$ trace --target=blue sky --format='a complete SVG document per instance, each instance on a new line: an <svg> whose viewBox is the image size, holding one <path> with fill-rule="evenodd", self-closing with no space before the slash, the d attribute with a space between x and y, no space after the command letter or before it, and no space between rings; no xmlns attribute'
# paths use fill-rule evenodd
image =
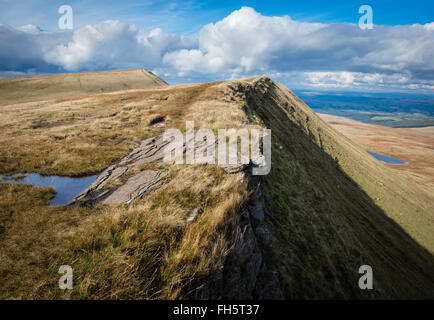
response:
<svg viewBox="0 0 434 320"><path fill-rule="evenodd" d="M400 0L354 1L343 0L327 1L314 0L262 1L153 1L149 0L99 1L86 0L68 1L0 0L0 76L113 69L119 68L142 67L152 70L172 83L215 80L266 74L290 86L299 88L385 91L390 90L428 92L434 90L434 1L404 1ZM58 28L59 6L69 4L73 8L74 29L65 31ZM373 8L374 30L360 30L357 25L360 16L358 8L366 4Z"/></svg>
<svg viewBox="0 0 434 320"><path fill-rule="evenodd" d="M76 27L99 22L104 20L115 19L137 25L140 29L149 30L160 26L167 32L174 32L188 34L197 33L204 24L221 20L232 12L244 6L248 6L265 15L288 15L295 19L303 21L328 23L339 22L357 23L359 17L358 8L365 3L374 8L375 24L390 25L425 24L433 21L434 9L434 1L428 0L379 0L373 1L327 0L247 1L154 1L144 0L122 1L106 0L108 1L76 0L69 1L63 0L39 1L29 0L1 0L0 23L15 26L34 24L46 29L53 30L57 29L58 9L63 4L71 5L74 10Z"/></svg>

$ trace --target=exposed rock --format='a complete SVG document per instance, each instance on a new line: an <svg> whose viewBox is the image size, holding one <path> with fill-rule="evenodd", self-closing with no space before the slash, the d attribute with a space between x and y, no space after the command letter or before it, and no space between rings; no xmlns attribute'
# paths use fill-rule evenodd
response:
<svg viewBox="0 0 434 320"><path fill-rule="evenodd" d="M240 222L236 229L231 242L233 246L226 258L224 265L222 270L215 270L211 272L208 278L201 287L194 291L189 297L193 299L227 299L231 300L266 299L284 299L280 286L279 274L273 263L267 256L268 249L271 244L271 236L269 231L264 222L265 217L263 205L265 198L265 193L262 176L253 176L247 171L245 175L249 185L249 189L255 192L257 200L253 208L246 208L240 212ZM254 231L252 224L253 217L252 212L256 210L256 215L260 216L259 211L262 211L262 221L255 219L257 226Z"/></svg>
<svg viewBox="0 0 434 320"><path fill-rule="evenodd" d="M281 291L279 277L279 273L275 270L264 270L259 276L256 283L255 294L255 299L264 300L273 300L284 299Z"/></svg>
<svg viewBox="0 0 434 320"><path fill-rule="evenodd" d="M111 204L124 203L128 204L134 199L142 196L148 189L157 187L162 184L162 178L167 174L156 170L145 170L131 177L121 186L114 191L107 197L101 203L107 204Z"/></svg>
<svg viewBox="0 0 434 320"><path fill-rule="evenodd" d="M258 226L255 230L255 233L259 239L260 242L265 245L269 245L270 243L270 233L268 229L264 225L260 225L262 226Z"/></svg>
<svg viewBox="0 0 434 320"><path fill-rule="evenodd" d="M142 141L139 147L131 151L119 164L121 166L129 165L133 163L138 164L150 163L151 162L160 161L164 159L165 151L165 147L170 141L164 141L163 137L152 137Z"/></svg>
<svg viewBox="0 0 434 320"><path fill-rule="evenodd" d="M146 171L130 178L121 187L114 187L108 190L105 187L109 181L114 181L124 175L133 166L159 161L163 161L166 151L166 146L171 142L163 139L163 136L147 138L141 142L139 147L134 149L116 165L113 165L104 170L92 184L72 201L72 203L85 199L91 204L98 202L102 202L106 204L123 203L130 203L134 198L139 197L148 189L161 185L161 178L165 176L157 171ZM219 141L198 141L194 143L194 154L203 154L210 147L215 148ZM228 173L238 173L244 171L253 164L251 162L247 164L225 165L221 167ZM183 144L183 154L185 151L191 140ZM238 153L238 160L242 156ZM247 162L245 158L242 162ZM194 217L189 218L194 220Z"/></svg>
<svg viewBox="0 0 434 320"><path fill-rule="evenodd" d="M201 214L202 212L203 214L203 212L202 208L196 208L194 209L190 212L189 213L187 217L187 222L194 222L196 220L197 216Z"/></svg>
<svg viewBox="0 0 434 320"><path fill-rule="evenodd" d="M157 138L153 137L142 141L139 147L133 150L116 165L113 165L104 170L90 186L80 194L72 200L72 204L83 200L85 204L93 204L99 202L106 204L126 203L128 204L134 199L141 196L149 189L161 186L163 179L167 174L158 170L146 170L138 173L130 177L119 186L118 183L111 187L107 187L109 182L113 182L124 176L134 166L157 161L161 161L164 157L164 148L169 142L165 141L161 138Z"/></svg>
<svg viewBox="0 0 434 320"><path fill-rule="evenodd" d="M283 297L280 287L279 274L267 255L268 249L271 244L271 235L266 225L264 204L265 200L264 176L252 176L252 168L256 165L251 161L246 164L228 165L222 166L226 172L242 174L248 183L248 188L254 195L256 201L253 206L245 207L240 211L240 221L231 239L232 247L225 260L223 270L213 270L200 288L192 291L189 296L194 299L279 299ZM162 137L154 137L142 141L139 147L133 150L117 164L106 169L83 193L76 197L73 202L81 200L90 203L101 202L105 204L124 203L129 203L134 199L140 197L148 190L162 185L164 176L168 173L157 170L145 170L127 178L122 178L134 166L163 160L169 141L164 141ZM208 147L215 148L218 141L204 141L194 142L194 154L203 154ZM187 216L187 222L194 222L202 212L202 208L194 208ZM184 154L191 141L188 141L182 145ZM114 180L118 182L111 188L109 182ZM237 154L239 160L242 156ZM119 186L119 182L124 182Z"/></svg>
<svg viewBox="0 0 434 320"><path fill-rule="evenodd" d="M221 166L225 172L232 174L238 173L243 171L247 169L250 165L251 164L240 164L236 165L225 165Z"/></svg>
<svg viewBox="0 0 434 320"><path fill-rule="evenodd" d="M134 149L116 165L113 165L104 170L92 184L70 203L74 203L83 200L88 204L93 204L97 202L102 202L106 204L123 203L130 203L133 199L141 196L149 189L161 185L161 179L166 175L156 170L151 170L143 172L131 177L120 186L107 188L108 181L112 182L122 177L129 171L131 167L153 162L163 161L166 153L166 147L171 141L164 140L163 136L144 139L138 147ZM216 148L218 141L205 141L196 141L193 145L195 155L202 154L209 148ZM238 173L244 171L253 164L251 162L247 164L222 165L222 168L229 173ZM191 139L183 144L183 153L185 153ZM196 216L191 216L189 221L193 221ZM238 153L238 160L242 156ZM243 159L243 163L249 162Z"/></svg>
<svg viewBox="0 0 434 320"><path fill-rule="evenodd" d="M263 205L261 201L257 201L253 206L248 209L250 209L250 213L252 217L253 218L259 222L263 222L264 218L264 212Z"/></svg>
<svg viewBox="0 0 434 320"><path fill-rule="evenodd" d="M128 167L120 167L110 166L102 172L92 184L81 193L75 197L72 201L72 203L76 202L92 195L93 193L94 197L96 193L99 193L99 196L101 196L101 192L103 188L107 183L108 181L117 179L128 171Z"/></svg>

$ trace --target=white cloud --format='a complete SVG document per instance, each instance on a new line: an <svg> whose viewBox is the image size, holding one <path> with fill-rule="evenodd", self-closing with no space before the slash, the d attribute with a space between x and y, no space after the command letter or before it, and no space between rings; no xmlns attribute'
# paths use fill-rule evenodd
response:
<svg viewBox="0 0 434 320"><path fill-rule="evenodd" d="M47 72L55 70L76 71L142 67L153 70L167 78L174 79L181 78L203 80L241 77L264 74L275 77L289 85L302 83L306 86L332 88L374 87L431 88L434 84L434 22L423 25L393 26L374 26L374 30L362 30L355 24L342 23L328 24L302 22L294 20L288 16L265 16L248 7L242 7L220 21L205 25L197 37L187 37L175 34L168 34L157 28L146 34L141 33L136 26L119 21L105 21L95 25L88 25L72 32L49 33L31 25L15 28L0 26L0 72Z"/></svg>
<svg viewBox="0 0 434 320"><path fill-rule="evenodd" d="M161 29L156 29L152 31L147 35L140 35L138 29L135 25L131 25L118 21L108 20L93 26L88 25L74 32L72 40L66 44L56 46L53 50L48 52L45 56L46 61L61 66L67 70L74 71L83 69L90 70L105 68L115 68L144 67L151 68L159 65L163 54L169 50L174 50L185 47L189 48L197 44L195 39L182 36L165 34Z"/></svg>
<svg viewBox="0 0 434 320"><path fill-rule="evenodd" d="M179 70L205 73L228 72L243 73L269 69L273 61L282 57L282 53L290 51L298 42L303 42L304 47L310 47L314 44L302 39L308 39L310 34L325 27L325 24L297 22L287 16L281 17L271 17L263 16L251 8L245 7L236 11L217 23L205 25L200 32L198 49L188 51L184 50L167 54L163 61L170 64Z"/></svg>
<svg viewBox="0 0 434 320"><path fill-rule="evenodd" d="M208 24L201 29L199 40L199 52L196 48L190 53L182 50L168 54L164 60L175 68L185 71L208 73L216 72L241 73L268 71L290 72L294 71L331 72L344 71L355 72L408 73L415 77L434 80L434 35L432 31L434 24L389 27L377 26L372 30L361 30L356 24L329 24L309 23L296 21L287 16L279 17L263 16L251 8L245 7L234 12L224 19L214 24ZM211 60L219 59L218 68L205 68Z"/></svg>
<svg viewBox="0 0 434 320"><path fill-rule="evenodd" d="M305 74L308 81L307 85L315 87L339 87L344 88L354 86L355 78L355 74L348 72L309 72Z"/></svg>
<svg viewBox="0 0 434 320"><path fill-rule="evenodd" d="M117 21L106 21L94 26L88 25L74 32L72 40L65 45L58 45L52 50L46 53L45 58L48 62L61 66L67 70L72 71L84 68L84 69L103 68L109 65L115 66L120 60L127 61L134 57L134 52L137 45L136 37L138 30L134 25L130 25Z"/></svg>
<svg viewBox="0 0 434 320"><path fill-rule="evenodd" d="M368 73L358 72L345 72L300 72L292 73L292 83L296 84L301 83L304 87L308 87L322 89L357 89L361 90L384 89L393 89L397 90L402 89L430 89L434 88L434 83L413 79L405 75L397 73L395 74Z"/></svg>
<svg viewBox="0 0 434 320"><path fill-rule="evenodd" d="M433 30L434 32L434 22L430 22L432 23L427 23L424 25L422 26L427 30Z"/></svg>
<svg viewBox="0 0 434 320"><path fill-rule="evenodd" d="M17 28L13 28L5 25L0 25L0 72L52 72L59 71L59 67L51 64L44 59L44 54L59 44L69 41L71 37L71 33L66 32L58 33L54 33L43 31L36 26L28 25Z"/></svg>

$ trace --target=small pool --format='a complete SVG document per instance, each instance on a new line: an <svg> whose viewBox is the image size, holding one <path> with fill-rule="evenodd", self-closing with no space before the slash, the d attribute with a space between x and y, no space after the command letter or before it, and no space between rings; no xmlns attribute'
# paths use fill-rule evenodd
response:
<svg viewBox="0 0 434 320"><path fill-rule="evenodd" d="M396 158L386 156L371 152L367 152L371 155L376 159L383 162L394 165L406 165L409 163Z"/></svg>
<svg viewBox="0 0 434 320"><path fill-rule="evenodd" d="M86 188L96 179L98 175L77 178L57 176L43 176L37 173L31 173L23 176L17 175L8 177L0 176L0 182L19 184L30 184L39 187L52 187L55 189L56 193L55 197L49 203L50 206L63 205L67 205L72 199Z"/></svg>

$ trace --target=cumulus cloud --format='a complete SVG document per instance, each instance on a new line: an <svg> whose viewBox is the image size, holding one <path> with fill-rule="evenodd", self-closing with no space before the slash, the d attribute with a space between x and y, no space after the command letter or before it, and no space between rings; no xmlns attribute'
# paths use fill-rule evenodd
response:
<svg viewBox="0 0 434 320"><path fill-rule="evenodd" d="M118 21L108 20L93 26L88 24L74 33L71 41L63 45L57 45L54 49L45 55L46 61L61 66L67 70L72 71L80 70L84 69L89 70L94 70L104 68L118 68L141 67L151 68L159 65L164 54L171 50L176 50L182 48L190 48L196 46L196 39L182 36L165 34L161 29L156 29L152 31L147 35L140 35L138 29L135 25L131 25Z"/></svg>
<svg viewBox="0 0 434 320"><path fill-rule="evenodd" d="M136 61L136 50L137 42L136 37L138 30L135 26L131 26L118 21L106 21L94 26L87 25L74 33L71 41L66 44L57 45L54 49L48 52L45 56L46 60L53 64L59 65L70 71L81 69L95 69L107 67L109 65L116 67L118 62L132 61Z"/></svg>
<svg viewBox="0 0 434 320"><path fill-rule="evenodd" d="M288 16L278 17L263 16L251 8L244 7L218 22L204 26L199 35L199 50L195 49L188 51L184 50L168 53L163 61L184 72L220 72L224 71L245 73L272 70L282 72L304 71L309 72L335 72L339 71L373 73L379 72L387 74L404 73L416 79L434 80L434 23L424 25L400 26L376 26L374 30L361 30L357 25L348 23L330 24L310 23L295 21Z"/></svg>
<svg viewBox="0 0 434 320"><path fill-rule="evenodd" d="M165 53L176 50L196 48L198 42L197 38L165 33L160 29L154 29L148 34L141 34L136 25L129 25L120 21L108 20L95 25L87 25L73 32L47 32L34 25L27 25L16 28L0 25L0 72L25 72L31 70L42 72L49 72L54 70L75 71L142 67L151 69L160 66Z"/></svg>
<svg viewBox="0 0 434 320"><path fill-rule="evenodd" d="M42 72L54 72L60 68L45 60L44 55L54 47L59 44L67 41L71 38L71 33L55 33L45 32L35 26L29 25L18 28L14 28L0 24L0 72L27 72L31 70Z"/></svg>
<svg viewBox="0 0 434 320"><path fill-rule="evenodd" d="M295 21L289 16L265 16L248 7L243 7L220 21L203 26L197 37L187 37L175 34L168 34L158 28L145 35L136 26L117 21L105 21L95 25L88 25L73 32L49 33L31 25L15 28L0 26L0 72L22 72L26 70L38 70L42 72L55 68L62 70L74 71L142 67L153 70L172 78L199 76L203 79L222 78L231 78L261 74L274 75L288 84L295 83L313 87L336 88L366 87L431 88L434 84L434 22L423 25L391 26L374 26L374 30L361 30L356 24L342 23L326 24Z"/></svg>

